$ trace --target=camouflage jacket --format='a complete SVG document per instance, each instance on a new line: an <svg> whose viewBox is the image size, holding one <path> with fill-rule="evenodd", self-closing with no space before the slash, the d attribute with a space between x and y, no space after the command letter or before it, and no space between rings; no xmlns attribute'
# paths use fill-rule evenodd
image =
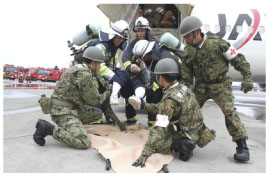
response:
<svg viewBox="0 0 269 176"><path fill-rule="evenodd" d="M110 92L104 92L103 94L99 94L98 89L96 86L95 81L93 77L91 69L85 65L79 64L72 67L66 71L64 73L61 77L59 81L57 82L56 87L51 97L52 101L52 106L51 115L57 115L68 114L72 110L76 109L83 105L89 105L93 106L98 107L110 96ZM64 108L57 108L57 106L61 106Z"/></svg>
<svg viewBox="0 0 269 176"><path fill-rule="evenodd" d="M236 50L226 41L219 38L213 35L214 36L204 36L204 41L200 45L196 47L192 45L187 45L184 50L183 62L182 67L182 73L185 85L190 86L194 77L196 78L196 82L210 84L221 83L227 79L226 73L228 72L229 67L229 63L238 71L240 71L244 79L251 76L250 66L243 55L239 53L237 54ZM234 53L233 57L227 57L227 55L231 56Z"/></svg>
<svg viewBox="0 0 269 176"><path fill-rule="evenodd" d="M158 153L169 154L170 145L172 144L172 138L188 138L193 140L198 141L203 124L203 119L199 104L196 100L195 95L191 91L191 90L182 84L177 82L165 90L163 98L159 104L153 104L145 103L145 110L155 113L168 116L169 124L167 128L156 126L154 126L149 135L148 141L146 143L141 154L149 156L153 153L158 152Z"/></svg>
<svg viewBox="0 0 269 176"><path fill-rule="evenodd" d="M200 107L192 91L181 83L176 82L171 86L165 90L164 95L161 101L157 104L153 104L145 103L145 110L155 113L168 116L170 123L171 129L171 133L182 133L183 137L189 138L190 136L194 140L198 140L199 137L197 132L202 128L203 124L203 119Z"/></svg>

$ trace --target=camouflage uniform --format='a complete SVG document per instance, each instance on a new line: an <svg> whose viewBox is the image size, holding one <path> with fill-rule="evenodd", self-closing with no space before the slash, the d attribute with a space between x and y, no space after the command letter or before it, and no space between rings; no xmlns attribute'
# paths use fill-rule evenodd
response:
<svg viewBox="0 0 269 176"><path fill-rule="evenodd" d="M83 126L84 125L92 124L100 122L102 119L102 105L105 101L110 95L110 92L105 92L100 95L94 81L91 69L85 65L79 64L72 67L66 71L58 82L51 98L52 105L51 110L51 119L59 126L54 128L53 133L53 137L57 140L64 143L68 144L76 148L84 149L89 148L91 144L91 140Z"/></svg>
<svg viewBox="0 0 269 176"><path fill-rule="evenodd" d="M233 137L233 141L238 141L236 140L242 139L246 140L248 137L245 129L234 107L234 98L232 94L232 80L227 75L229 67L229 62L236 70L240 71L244 78L244 80L251 79L251 75L250 66L242 54L237 54L235 57L228 59L225 57L225 53L230 52L231 55L233 52L229 43L221 39L216 36L204 36L204 41L197 47L191 45L187 45L184 50L184 53L182 69L182 74L184 81L185 85L190 86L193 81L193 77L195 77L195 85L194 92L199 103L201 108L208 99L213 99L219 106L222 110L225 116L225 123L230 135Z"/></svg>
<svg viewBox="0 0 269 176"><path fill-rule="evenodd" d="M171 153L170 147L172 143L172 139L186 138L191 139L197 142L200 138L199 134L203 127L203 119L198 102L196 101L195 96L187 87L182 84L175 81L169 88L164 91L164 95L162 100L157 104L152 104L146 103L144 109L147 111L164 115L168 116L169 121L169 125L167 128L163 127L155 126L151 129L150 134L148 140L145 145L142 154L143 155L149 156L153 153L158 153L167 154Z"/></svg>

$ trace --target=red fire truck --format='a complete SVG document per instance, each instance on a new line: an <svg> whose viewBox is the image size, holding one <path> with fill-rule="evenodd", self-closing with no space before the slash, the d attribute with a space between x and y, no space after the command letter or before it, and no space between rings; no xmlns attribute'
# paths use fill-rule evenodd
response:
<svg viewBox="0 0 269 176"><path fill-rule="evenodd" d="M28 74L29 70L28 68L24 68L23 66L17 66L17 77L19 81L19 82L23 82L26 78Z"/></svg>
<svg viewBox="0 0 269 176"><path fill-rule="evenodd" d="M55 82L59 80L62 74L62 72L58 70L50 69L46 69L46 75L44 75L42 76L42 80L40 81L51 81Z"/></svg>
<svg viewBox="0 0 269 176"><path fill-rule="evenodd" d="M13 65L9 64L5 64L4 67L4 71L3 69L4 73L4 78L6 79L15 80L17 77L17 68Z"/></svg>
<svg viewBox="0 0 269 176"><path fill-rule="evenodd" d="M32 67L34 68L30 68L30 69L27 76L29 77L26 79L32 80L30 81L42 80L42 75L45 75L46 74L45 69L46 68L40 67Z"/></svg>

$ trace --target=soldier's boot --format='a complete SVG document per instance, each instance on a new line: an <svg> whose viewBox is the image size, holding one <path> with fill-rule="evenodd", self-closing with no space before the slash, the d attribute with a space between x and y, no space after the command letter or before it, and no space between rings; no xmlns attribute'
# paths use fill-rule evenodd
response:
<svg viewBox="0 0 269 176"><path fill-rule="evenodd" d="M248 161L250 157L249 150L247 147L246 141L242 139L241 139L237 141L236 142L237 146L236 149L236 153L234 155L234 160L239 161Z"/></svg>
<svg viewBox="0 0 269 176"><path fill-rule="evenodd" d="M174 150L175 152L179 152L179 159L183 161L188 161L193 155L193 151L196 145L196 142L192 140L188 139L174 139L171 146L171 150Z"/></svg>
<svg viewBox="0 0 269 176"><path fill-rule="evenodd" d="M182 142L182 146L180 150L179 157L180 160L184 161L188 161L193 155L193 151L196 145L196 142L192 140L188 139L183 139Z"/></svg>
<svg viewBox="0 0 269 176"><path fill-rule="evenodd" d="M51 135L53 134L53 130L55 126L44 120L41 119L40 118L36 124L36 130L33 136L34 141L41 146L44 146L45 144L45 138L47 135Z"/></svg>

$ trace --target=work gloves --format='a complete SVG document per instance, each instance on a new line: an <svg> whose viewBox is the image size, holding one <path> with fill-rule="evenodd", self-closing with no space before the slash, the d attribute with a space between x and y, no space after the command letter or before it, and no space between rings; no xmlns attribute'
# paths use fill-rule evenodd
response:
<svg viewBox="0 0 269 176"><path fill-rule="evenodd" d="M145 163L149 156L147 155L141 154L139 158L131 165L137 167L139 166L144 167L145 165Z"/></svg>
<svg viewBox="0 0 269 176"><path fill-rule="evenodd" d="M141 98L139 98L135 96L131 96L130 98L129 96L128 102L132 105L135 110L137 110L144 109L145 105L145 101Z"/></svg>
<svg viewBox="0 0 269 176"><path fill-rule="evenodd" d="M244 77L244 79L241 85L241 91L242 89L244 93L246 93L251 90L252 90L253 86L253 81L251 77Z"/></svg>

